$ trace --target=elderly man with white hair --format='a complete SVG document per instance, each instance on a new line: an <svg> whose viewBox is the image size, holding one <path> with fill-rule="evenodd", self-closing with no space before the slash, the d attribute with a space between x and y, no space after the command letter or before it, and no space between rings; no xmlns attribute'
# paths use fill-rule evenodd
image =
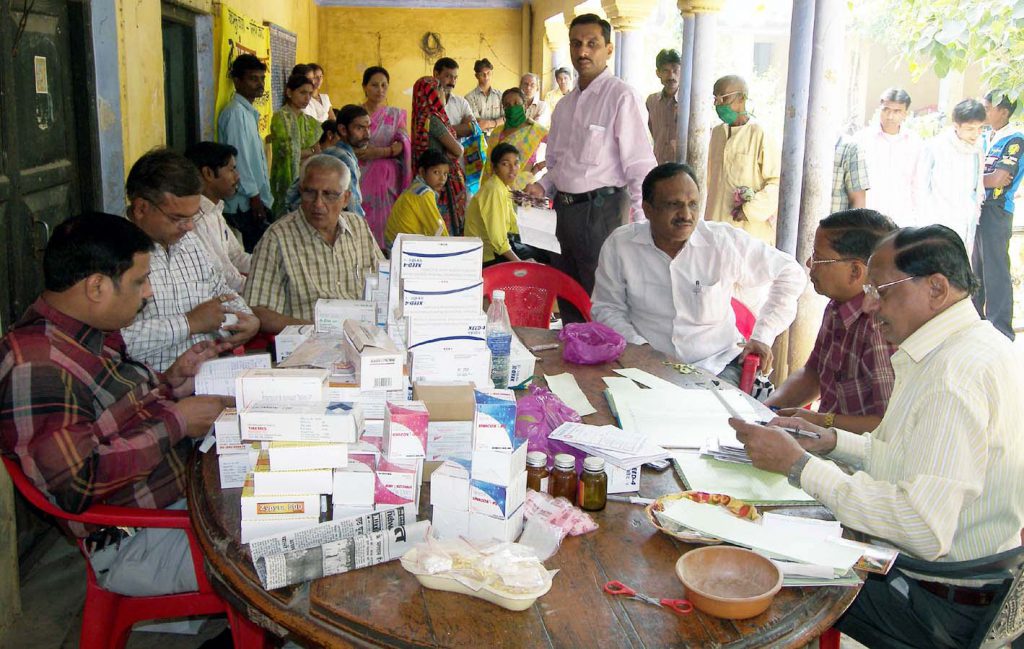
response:
<svg viewBox="0 0 1024 649"><path fill-rule="evenodd" d="M254 252L244 295L254 311L260 318L262 332L275 334L290 324L307 324L312 322L315 304L318 298L361 299L365 276L374 271L383 256L363 218L342 208L349 201L350 171L339 159L320 153L309 158L302 167L299 183L301 201L299 208L276 221L264 234Z"/></svg>
<svg viewBox="0 0 1024 649"><path fill-rule="evenodd" d="M550 112L546 102L540 99L539 91L540 83L538 75L528 72L521 77L520 85L520 89L523 93L525 98L524 105L526 112L527 118L539 123L546 127L550 126Z"/></svg>

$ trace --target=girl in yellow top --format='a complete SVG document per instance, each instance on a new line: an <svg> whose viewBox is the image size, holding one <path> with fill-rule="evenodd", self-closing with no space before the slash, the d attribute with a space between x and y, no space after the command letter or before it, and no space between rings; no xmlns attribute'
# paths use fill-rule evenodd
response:
<svg viewBox="0 0 1024 649"><path fill-rule="evenodd" d="M481 186L479 191L473 198L466 212L465 235L479 237L483 243L483 266L487 266L505 261L547 261L544 252L519 243L516 210L511 195L511 190L518 176L520 158L519 149L508 143L500 143L491 151L490 160L493 173Z"/></svg>
<svg viewBox="0 0 1024 649"><path fill-rule="evenodd" d="M438 207L437 198L447 182L450 169L449 160L445 154L435 149L426 149L417 160L417 175L409 186L395 201L385 227L385 238L389 250L398 234L403 233L431 236L449 236L448 232Z"/></svg>

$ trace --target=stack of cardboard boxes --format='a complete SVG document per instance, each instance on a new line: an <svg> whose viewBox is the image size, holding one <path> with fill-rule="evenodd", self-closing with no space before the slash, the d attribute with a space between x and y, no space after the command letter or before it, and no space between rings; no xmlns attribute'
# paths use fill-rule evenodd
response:
<svg viewBox="0 0 1024 649"><path fill-rule="evenodd" d="M427 237L402 234L393 245L389 280L388 303L388 329L390 336L409 352L411 381L470 381L479 387L490 386L490 356L486 343L486 316L483 312L482 245L478 238Z"/></svg>
<svg viewBox="0 0 1024 649"><path fill-rule="evenodd" d="M508 542L518 537L523 527L523 506L526 495L526 441L515 437L516 401L512 390L476 390L474 394L474 413L471 456L468 462L461 458L449 459L431 474L431 503L433 507L432 521L435 536L442 538L464 537L476 540L495 539Z"/></svg>

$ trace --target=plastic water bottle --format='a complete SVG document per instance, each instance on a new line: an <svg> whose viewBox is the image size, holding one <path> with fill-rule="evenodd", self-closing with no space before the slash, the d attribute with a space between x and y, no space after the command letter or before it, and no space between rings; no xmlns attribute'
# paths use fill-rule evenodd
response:
<svg viewBox="0 0 1024 649"><path fill-rule="evenodd" d="M512 329L505 304L505 292L501 290L493 290L491 298L492 300L487 312L486 339L491 355L490 374L495 388L506 388L508 384L510 371L510 354Z"/></svg>

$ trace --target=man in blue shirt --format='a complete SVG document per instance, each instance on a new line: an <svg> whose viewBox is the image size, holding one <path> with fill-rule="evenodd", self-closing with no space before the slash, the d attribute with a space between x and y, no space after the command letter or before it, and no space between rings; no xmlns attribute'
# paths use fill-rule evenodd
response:
<svg viewBox="0 0 1024 649"><path fill-rule="evenodd" d="M251 252L267 227L267 221L273 202L269 181L268 167L262 139L259 133L259 113L253 105L254 101L263 95L267 66L256 57L249 54L243 54L236 57L231 65L230 73L235 87L235 94L218 115L218 142L233 145L237 150L236 163L239 176L239 187L235 196L226 200L224 214L226 221L241 232L246 252Z"/></svg>
<svg viewBox="0 0 1024 649"><path fill-rule="evenodd" d="M1014 197L1023 176L1021 161L1024 150L1024 134L1008 124L1018 105L1017 101L1011 101L999 91L992 91L985 96L986 122L993 130L989 137L983 180L986 193L977 230L972 265L981 282L981 288L973 299L980 314L991 322L995 328L1012 340L1015 336L1012 324L1013 298L1010 271L1009 242L1011 237L1014 208ZM997 103L992 103L997 96L1001 100Z"/></svg>
<svg viewBox="0 0 1024 649"><path fill-rule="evenodd" d="M365 150L369 143L370 118L365 108L358 105L349 104L335 111L337 119L337 133L339 138L334 145L321 152L342 161L349 170L351 179L350 186L350 200L345 209L365 218L360 187L361 171L356 151ZM287 213L299 209L300 199L299 180L297 177L286 194ZM400 146L400 143L394 143L390 147Z"/></svg>

